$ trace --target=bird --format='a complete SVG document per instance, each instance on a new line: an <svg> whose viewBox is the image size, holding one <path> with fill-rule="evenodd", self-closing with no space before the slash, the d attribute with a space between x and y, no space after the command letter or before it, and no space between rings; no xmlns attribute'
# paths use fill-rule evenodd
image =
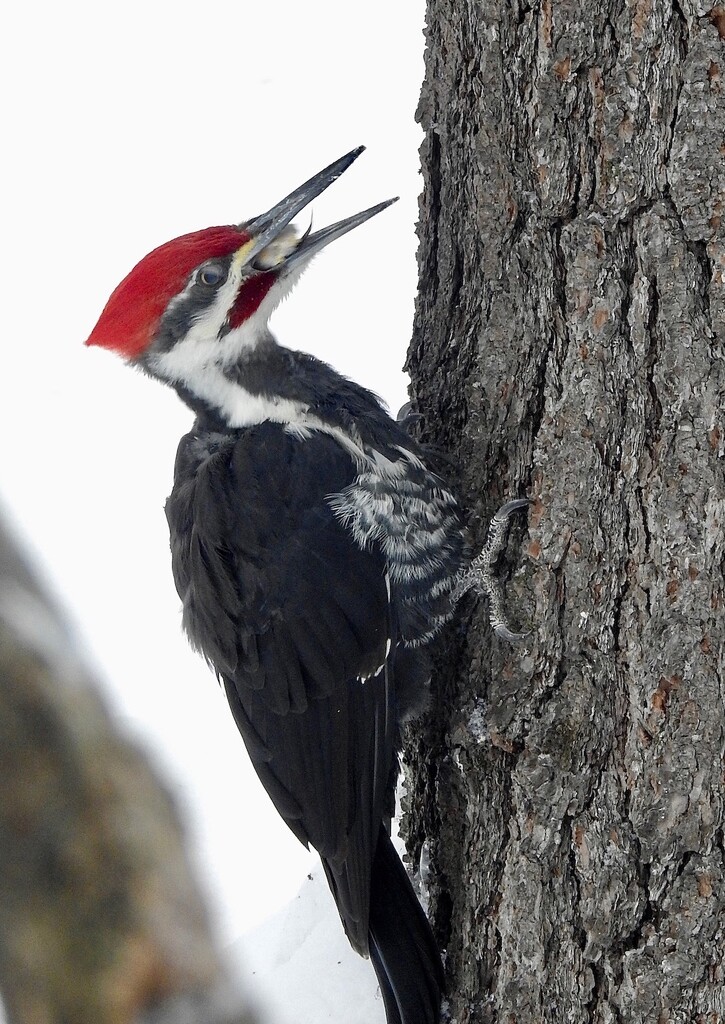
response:
<svg viewBox="0 0 725 1024"><path fill-rule="evenodd" d="M176 452L173 488L166 505L173 577L182 604L184 632L217 674L253 765L277 810L297 838L317 851L349 942L358 953L373 960L388 1024L439 1024L445 973L434 934L390 837L403 726L425 707L431 672L431 645L462 595L481 578L472 566L458 501L405 425L390 415L378 397L312 355L279 345L268 326L271 314L320 250L396 202L390 199L318 231L299 231L291 222L361 155L362 145L324 168L264 213L240 223L199 229L164 243L144 257L113 291L86 343L112 351L153 378L173 388L196 417Z"/></svg>

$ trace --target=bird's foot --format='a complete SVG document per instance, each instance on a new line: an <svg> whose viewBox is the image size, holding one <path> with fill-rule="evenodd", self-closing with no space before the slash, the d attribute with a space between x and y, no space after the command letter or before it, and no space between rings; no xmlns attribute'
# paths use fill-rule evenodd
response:
<svg viewBox="0 0 725 1024"><path fill-rule="evenodd" d="M497 511L491 520L486 541L481 551L460 574L452 593L452 600L455 604L470 590L488 598L490 622L496 636L513 644L524 638L527 634L513 631L508 624L503 604L503 590L502 585L493 568L505 544L510 520L514 513L530 505L529 499L516 499L507 502Z"/></svg>

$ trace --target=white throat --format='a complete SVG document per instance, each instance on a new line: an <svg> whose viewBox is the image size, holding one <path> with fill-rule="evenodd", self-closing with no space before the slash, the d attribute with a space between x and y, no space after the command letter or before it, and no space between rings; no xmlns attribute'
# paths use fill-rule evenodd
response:
<svg viewBox="0 0 725 1024"><path fill-rule="evenodd" d="M172 385L180 386L217 412L229 428L238 429L269 421L283 424L290 434L303 438L313 431L322 431L334 437L348 452L360 468L371 461L356 431L350 433L320 420L305 402L276 395L250 392L227 371L251 357L261 345L276 345L268 326L271 313L293 288L306 265L302 263L288 275L276 281L255 312L239 326L224 333L227 316L239 288L240 271L233 271L211 305L196 321L184 337L166 351L150 352L147 358L147 367L152 374Z"/></svg>

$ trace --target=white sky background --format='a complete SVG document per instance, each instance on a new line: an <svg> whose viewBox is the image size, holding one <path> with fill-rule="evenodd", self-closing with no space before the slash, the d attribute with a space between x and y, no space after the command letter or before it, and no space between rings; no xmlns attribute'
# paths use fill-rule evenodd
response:
<svg viewBox="0 0 725 1024"><path fill-rule="evenodd" d="M3 328L0 386L0 498L47 570L104 680L118 719L150 749L182 807L224 942L255 925L294 895L310 861L261 792L215 680L180 634L180 603L172 585L163 504L171 485L175 448L192 417L172 392L132 371L113 355L82 346L113 287L148 250L176 235L213 224L235 222L263 211L323 166L362 142L369 150L313 206L317 228L399 193L401 201L321 254L272 323L280 342L313 352L383 396L394 410L407 399L401 369L410 335L416 279L414 226L417 215L419 130L413 119L422 73L424 0L369 0L357 6L322 0L196 4L132 2L110 5L45 2L38 5L12 4L3 16L2 236Z"/></svg>

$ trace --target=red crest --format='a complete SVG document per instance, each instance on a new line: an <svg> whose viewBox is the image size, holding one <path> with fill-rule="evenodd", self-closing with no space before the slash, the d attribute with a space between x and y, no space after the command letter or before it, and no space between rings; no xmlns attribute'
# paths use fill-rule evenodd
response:
<svg viewBox="0 0 725 1024"><path fill-rule="evenodd" d="M232 254L249 239L246 233L238 227L229 225L208 228L180 236L156 248L141 260L121 282L112 293L86 344L108 348L131 360L140 356L152 341L158 322L171 299L182 291L192 271L206 260Z"/></svg>

